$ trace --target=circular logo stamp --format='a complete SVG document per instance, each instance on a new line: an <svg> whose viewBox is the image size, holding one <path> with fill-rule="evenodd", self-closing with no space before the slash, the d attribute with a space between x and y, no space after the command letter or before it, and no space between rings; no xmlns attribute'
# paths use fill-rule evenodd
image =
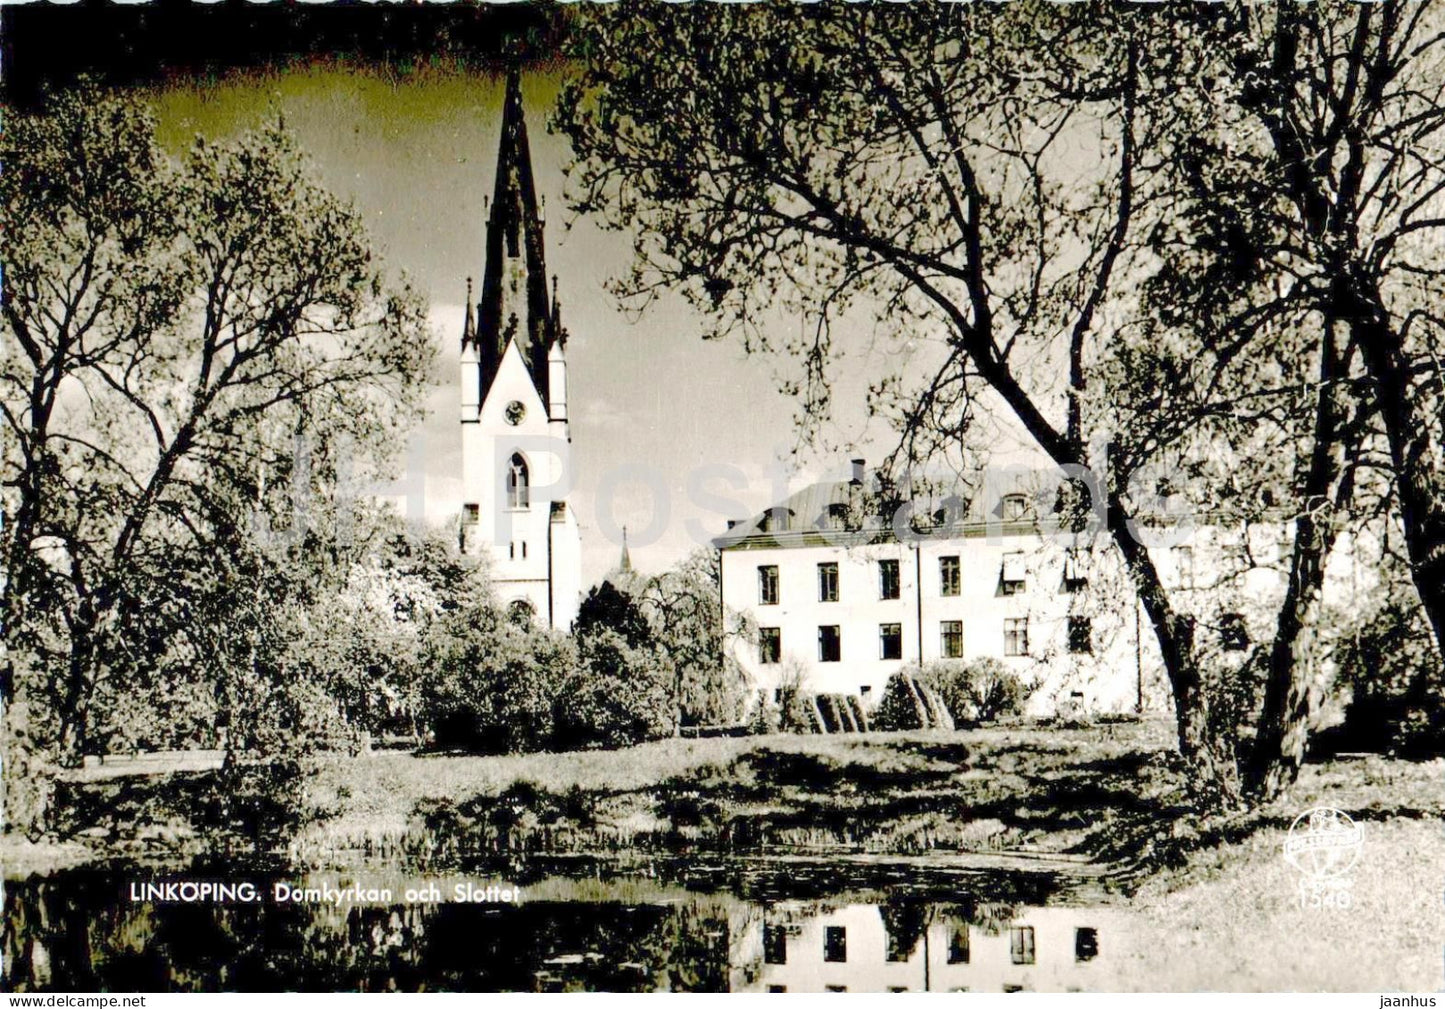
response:
<svg viewBox="0 0 1445 1009"><path fill-rule="evenodd" d="M1331 807L1316 807L1299 815L1290 826L1284 847L1284 860L1312 880L1322 882L1342 879L1358 861L1364 831L1347 814Z"/></svg>

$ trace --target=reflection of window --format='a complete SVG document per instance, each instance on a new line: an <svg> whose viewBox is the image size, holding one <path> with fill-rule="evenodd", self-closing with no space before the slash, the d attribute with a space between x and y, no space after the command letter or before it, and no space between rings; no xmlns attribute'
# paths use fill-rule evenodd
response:
<svg viewBox="0 0 1445 1009"><path fill-rule="evenodd" d="M1196 587L1193 549L1189 546L1175 546L1173 550L1177 575L1177 586L1182 589L1192 589Z"/></svg>
<svg viewBox="0 0 1445 1009"><path fill-rule="evenodd" d="M1243 615L1239 613L1226 613L1221 616L1220 628L1221 646L1225 651L1241 651L1247 648L1250 640Z"/></svg>
<svg viewBox="0 0 1445 1009"><path fill-rule="evenodd" d="M1092 960L1098 956L1098 940L1097 929L1090 927L1080 927L1075 929L1075 960L1081 962Z"/></svg>
<svg viewBox="0 0 1445 1009"><path fill-rule="evenodd" d="M510 460L507 477L507 492L508 508L524 508L529 506L529 480L527 464L520 454L514 454Z"/></svg>
<svg viewBox="0 0 1445 1009"><path fill-rule="evenodd" d="M1015 926L1010 929L1010 946L1011 962L1016 965L1030 965L1035 963L1035 936L1033 927L1027 926Z"/></svg>
<svg viewBox="0 0 1445 1009"><path fill-rule="evenodd" d="M941 637L941 655L945 658L961 658L963 653L962 621L942 621L940 625Z"/></svg>
<svg viewBox="0 0 1445 1009"><path fill-rule="evenodd" d="M840 628L834 624L830 626L820 626L818 631L819 662L839 662L841 657Z"/></svg>
<svg viewBox="0 0 1445 1009"><path fill-rule="evenodd" d="M781 659L781 636L780 629L775 627L759 628L759 660L761 664L778 664Z"/></svg>
<svg viewBox="0 0 1445 1009"><path fill-rule="evenodd" d="M940 574L940 594L944 596L958 596L960 592L960 564L958 556L945 556L939 558Z"/></svg>
<svg viewBox="0 0 1445 1009"><path fill-rule="evenodd" d="M1029 647L1028 642L1028 618L1006 618L1004 624L1004 650L1006 656L1027 656Z"/></svg>
<svg viewBox="0 0 1445 1009"><path fill-rule="evenodd" d="M969 926L965 924L954 928L951 931L946 961L950 964L968 964L970 960Z"/></svg>
<svg viewBox="0 0 1445 1009"><path fill-rule="evenodd" d="M900 596L900 582L899 561L895 559L879 560L879 573L880 599L887 600L897 600Z"/></svg>
<svg viewBox="0 0 1445 1009"><path fill-rule="evenodd" d="M839 926L828 926L825 930L825 940L824 961L829 962L846 962L847 957L846 936L846 928Z"/></svg>
<svg viewBox="0 0 1445 1009"><path fill-rule="evenodd" d="M1003 556L1001 576L1002 593L1006 595L1017 594L1023 592L1026 586L1026 573L1024 563L1024 556L1022 552L1010 552Z"/></svg>
<svg viewBox="0 0 1445 1009"><path fill-rule="evenodd" d="M1019 521L1026 517L1028 509L1028 504L1026 496L1022 494L1009 494L1002 498L1000 507L1002 520L1007 521Z"/></svg>
<svg viewBox="0 0 1445 1009"><path fill-rule="evenodd" d="M1065 590L1071 593L1081 591L1087 584L1086 570L1083 561L1083 551L1076 549L1069 549L1065 555L1063 582Z"/></svg>
<svg viewBox="0 0 1445 1009"><path fill-rule="evenodd" d="M902 656L901 625L897 623L880 624L880 660L900 660Z"/></svg>
<svg viewBox="0 0 1445 1009"><path fill-rule="evenodd" d="M783 925L764 925L764 961L768 964L787 964L786 945L787 939L786 930Z"/></svg>
<svg viewBox="0 0 1445 1009"><path fill-rule="evenodd" d="M836 562L818 563L819 602L838 602L838 566Z"/></svg>
<svg viewBox="0 0 1445 1009"><path fill-rule="evenodd" d="M1068 621L1068 645L1070 653L1093 653L1092 642L1091 618L1083 616L1069 616Z"/></svg>
<svg viewBox="0 0 1445 1009"><path fill-rule="evenodd" d="M759 602L763 605L776 605L779 601L779 586L778 567L774 565L766 565L758 567L759 581Z"/></svg>

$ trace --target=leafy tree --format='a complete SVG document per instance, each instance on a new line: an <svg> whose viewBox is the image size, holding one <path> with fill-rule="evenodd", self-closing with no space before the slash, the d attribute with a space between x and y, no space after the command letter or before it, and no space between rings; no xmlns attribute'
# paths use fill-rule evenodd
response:
<svg viewBox="0 0 1445 1009"><path fill-rule="evenodd" d="M576 646L566 637L535 625L520 625L494 605L454 609L434 624L427 643L422 711L438 745L498 753L528 752L554 745L558 734L557 710L568 690L575 686L578 674Z"/></svg>
<svg viewBox="0 0 1445 1009"><path fill-rule="evenodd" d="M643 581L638 601L652 628L653 638L674 668L675 676L671 690L679 724L731 724L741 716L746 698L747 677L730 646L737 638L750 635L750 623L744 615L723 609L720 586L720 561L716 551L704 549L693 553L669 571Z"/></svg>
<svg viewBox="0 0 1445 1009"><path fill-rule="evenodd" d="M372 257L359 214L319 187L287 132L270 124L229 143L198 142L182 160L169 159L157 145L153 120L140 102L88 88L54 96L39 114L6 113L0 184L0 256L6 264L3 305L4 532L1 547L8 576L0 601L7 652L0 701L21 701L35 723L27 737L45 761L73 765L96 746L96 692L148 665L173 631L194 631L197 681L253 695L262 704L268 687L226 680L251 653L267 652L278 633L266 600L263 572L247 583L241 572L272 545L304 547L309 500L319 519L344 512L347 481L387 465L402 427L414 419L432 360L424 304L408 287L388 286Z"/></svg>
<svg viewBox="0 0 1445 1009"><path fill-rule="evenodd" d="M600 626L578 641L580 664L559 699L555 742L558 747L567 749L597 745L612 747L628 745L672 734L676 725L671 688L675 673L663 651L651 646L633 646L620 631Z"/></svg>
<svg viewBox="0 0 1445 1009"><path fill-rule="evenodd" d="M631 648L648 647L653 643L653 629L633 592L617 585L609 579L590 589L580 606L573 630L579 640L584 640L602 630L612 630L621 635Z"/></svg>
<svg viewBox="0 0 1445 1009"><path fill-rule="evenodd" d="M1045 453L1078 480L1094 459L1091 443L1109 442L1109 462L1096 488L1108 530L1149 616L1173 691L1180 746L1200 785L1235 794L1232 743L1218 739L1190 620L1176 608L1134 526L1157 507L1153 487L1139 488L1130 445L1112 442L1151 433L1111 428L1108 388L1091 383L1091 366L1132 304L1136 213L1158 126L1144 111L1159 106L1177 85L1170 25L1106 4L1075 12L1072 5L825 5L808 8L767 4L680 9L623 5L587 11L576 48L585 70L562 94L557 121L575 148L574 204L636 235L636 263L618 289L643 303L664 286L678 291L715 320L708 336L739 335L750 350L776 349L766 324L774 315L809 319L802 341L784 346L803 362L803 414L817 422L827 413L834 328L841 320L872 315L883 335L927 348L933 376L916 387L880 380L873 397L903 428L902 461L965 447L980 398L1000 400Z"/></svg>

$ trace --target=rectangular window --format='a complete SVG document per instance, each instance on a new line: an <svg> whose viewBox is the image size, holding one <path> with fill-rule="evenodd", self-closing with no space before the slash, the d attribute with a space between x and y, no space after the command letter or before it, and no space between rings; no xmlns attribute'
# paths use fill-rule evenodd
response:
<svg viewBox="0 0 1445 1009"><path fill-rule="evenodd" d="M838 566L836 562L818 563L819 602L837 602L839 594L839 585Z"/></svg>
<svg viewBox="0 0 1445 1009"><path fill-rule="evenodd" d="M1225 651L1242 651L1248 648L1250 640L1243 615L1239 613L1226 613L1221 616L1220 628L1221 646Z"/></svg>
<svg viewBox="0 0 1445 1009"><path fill-rule="evenodd" d="M1029 654L1028 633L1028 618L1006 618L1004 624L1004 651L1006 656L1025 656Z"/></svg>
<svg viewBox="0 0 1445 1009"><path fill-rule="evenodd" d="M1083 654L1091 654L1093 650L1092 643L1092 637L1091 618L1083 616L1069 616L1068 621L1068 644L1070 653Z"/></svg>
<svg viewBox="0 0 1445 1009"><path fill-rule="evenodd" d="M1035 948L1035 936L1033 927L1027 926L1018 926L1010 928L1010 944L1011 962L1015 965L1031 965L1036 963Z"/></svg>
<svg viewBox="0 0 1445 1009"><path fill-rule="evenodd" d="M480 520L479 509L479 504L475 503L465 503L463 510L463 520L466 524L471 525L478 524Z"/></svg>
<svg viewBox="0 0 1445 1009"><path fill-rule="evenodd" d="M970 941L969 926L965 924L951 930L947 954L947 964L968 964L970 960Z"/></svg>
<svg viewBox="0 0 1445 1009"><path fill-rule="evenodd" d="M963 654L963 634L961 621L944 621L940 623L941 635L941 654L943 658L961 658Z"/></svg>
<svg viewBox="0 0 1445 1009"><path fill-rule="evenodd" d="M781 965L787 963L786 949L787 939L785 926L778 924L764 925L764 963Z"/></svg>
<svg viewBox="0 0 1445 1009"><path fill-rule="evenodd" d="M879 632L880 636L880 660L898 660L902 658L902 648L901 625L897 623L880 624Z"/></svg>
<svg viewBox="0 0 1445 1009"><path fill-rule="evenodd" d="M887 600L895 600L900 598L900 576L899 561L895 559L879 560L879 583L880 599Z"/></svg>
<svg viewBox="0 0 1445 1009"><path fill-rule="evenodd" d="M820 626L818 631L819 662L839 662L841 658L840 629L836 624L827 626Z"/></svg>
<svg viewBox="0 0 1445 1009"><path fill-rule="evenodd" d="M1090 927L1080 927L1075 929L1075 957L1077 962L1086 962L1095 959L1098 954L1098 940L1097 929Z"/></svg>
<svg viewBox="0 0 1445 1009"><path fill-rule="evenodd" d="M1069 549L1065 555L1064 564L1063 586L1066 592L1075 593L1083 590L1087 585L1087 577L1083 551L1079 549Z"/></svg>
<svg viewBox="0 0 1445 1009"><path fill-rule="evenodd" d="M871 697L872 689L872 685L864 684L859 687L860 696L865 700Z"/></svg>
<svg viewBox="0 0 1445 1009"><path fill-rule="evenodd" d="M1001 575L1001 586L1003 594L1010 595L1022 593L1026 587L1026 572L1024 562L1024 556L1022 552L1010 552L1003 556Z"/></svg>
<svg viewBox="0 0 1445 1009"><path fill-rule="evenodd" d="M960 560L958 556L945 556L939 558L940 584L940 596L959 596L961 591Z"/></svg>
<svg viewBox="0 0 1445 1009"><path fill-rule="evenodd" d="M1189 546L1177 546L1173 549L1176 571L1177 588L1191 590L1196 587L1193 549Z"/></svg>
<svg viewBox="0 0 1445 1009"><path fill-rule="evenodd" d="M759 602L763 605L776 605L779 601L779 581L778 568L775 564L758 567L759 583Z"/></svg>
<svg viewBox="0 0 1445 1009"><path fill-rule="evenodd" d="M825 962L847 962L846 928L839 926L828 926L825 930L825 943L824 958Z"/></svg>
<svg viewBox="0 0 1445 1009"><path fill-rule="evenodd" d="M759 663L764 664L778 664L781 660L781 633L780 628L772 627L759 628Z"/></svg>

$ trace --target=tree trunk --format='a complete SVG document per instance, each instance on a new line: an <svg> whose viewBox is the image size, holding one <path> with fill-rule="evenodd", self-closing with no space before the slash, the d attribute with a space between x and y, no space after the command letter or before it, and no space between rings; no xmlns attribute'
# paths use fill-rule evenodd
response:
<svg viewBox="0 0 1445 1009"><path fill-rule="evenodd" d="M1337 272L1333 287L1334 305L1340 317L1349 323L1374 387L1390 450L1411 575L1436 639L1438 652L1445 653L1445 463L1439 443L1440 417L1432 412L1429 398L1415 393L1408 356L1375 287L1356 272Z"/></svg>
<svg viewBox="0 0 1445 1009"><path fill-rule="evenodd" d="M1230 735L1213 723L1209 693L1194 647L1193 622L1173 610L1148 550L1130 531L1127 510L1114 494L1109 495L1109 530L1124 558L1138 596L1153 625L1176 708L1178 746L1191 772L1191 786L1207 797L1229 806L1238 804L1241 794L1237 763Z"/></svg>
<svg viewBox="0 0 1445 1009"><path fill-rule="evenodd" d="M1262 800L1272 799L1297 779L1305 756L1312 705L1308 679L1326 562L1337 535L1331 516L1330 490L1340 476L1341 413L1334 385L1344 370L1337 356L1333 318L1325 319L1320 342L1320 375L1309 469L1306 474L1301 514L1296 519L1290 574L1285 598L1280 608L1274 642L1270 648L1265 698L1246 776L1247 789Z"/></svg>

